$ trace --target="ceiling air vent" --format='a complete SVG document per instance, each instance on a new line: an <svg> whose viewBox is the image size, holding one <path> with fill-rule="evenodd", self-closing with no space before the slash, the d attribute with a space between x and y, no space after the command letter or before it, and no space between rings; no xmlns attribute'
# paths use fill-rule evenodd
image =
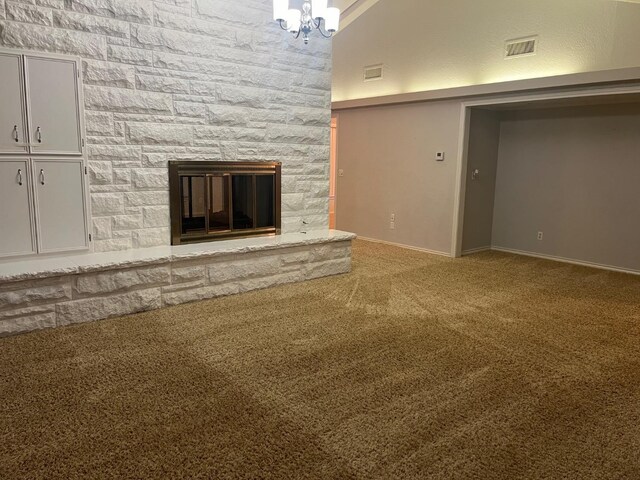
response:
<svg viewBox="0 0 640 480"><path fill-rule="evenodd" d="M383 78L383 65L376 65L368 66L364 68L364 81L368 81L379 80Z"/></svg>
<svg viewBox="0 0 640 480"><path fill-rule="evenodd" d="M506 42L505 53L505 58L515 58L525 56L535 55L537 48L537 37L531 37L527 38L512 40Z"/></svg>

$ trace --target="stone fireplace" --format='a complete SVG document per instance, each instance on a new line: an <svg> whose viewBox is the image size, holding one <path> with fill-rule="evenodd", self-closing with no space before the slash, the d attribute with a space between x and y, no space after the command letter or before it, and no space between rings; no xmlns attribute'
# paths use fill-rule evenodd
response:
<svg viewBox="0 0 640 480"><path fill-rule="evenodd" d="M171 235L172 245L210 241L233 238L256 236L276 235L281 233L281 164L276 162L169 161L169 172Z"/></svg>

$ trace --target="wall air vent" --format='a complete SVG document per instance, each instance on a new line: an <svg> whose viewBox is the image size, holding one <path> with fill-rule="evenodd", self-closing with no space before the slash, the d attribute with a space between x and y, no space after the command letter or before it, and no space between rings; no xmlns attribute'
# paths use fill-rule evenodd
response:
<svg viewBox="0 0 640 480"><path fill-rule="evenodd" d="M364 82L368 81L379 80L383 78L383 70L384 68L382 64L378 65L375 65L364 67Z"/></svg>
<svg viewBox="0 0 640 480"><path fill-rule="evenodd" d="M535 55L537 51L537 45L538 37L530 37L526 38L518 39L507 41L505 47L505 58L515 58L519 57Z"/></svg>

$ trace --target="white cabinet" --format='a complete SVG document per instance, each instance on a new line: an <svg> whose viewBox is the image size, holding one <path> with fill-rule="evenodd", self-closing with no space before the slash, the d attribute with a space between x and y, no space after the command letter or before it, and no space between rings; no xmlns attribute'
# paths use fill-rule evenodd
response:
<svg viewBox="0 0 640 480"><path fill-rule="evenodd" d="M84 167L82 159L74 158L42 159L33 161L33 180L35 187L35 201L39 251L44 253L61 252L81 249L87 247L87 235L85 217L84 196Z"/></svg>
<svg viewBox="0 0 640 480"><path fill-rule="evenodd" d="M25 111L23 71L22 64L23 59L21 55L0 53L0 154L18 154L27 152L27 139Z"/></svg>
<svg viewBox="0 0 640 480"><path fill-rule="evenodd" d="M26 255L35 253L33 222L33 214L30 190L31 184L28 166L28 161L19 159L0 159L0 257L19 255Z"/></svg>
<svg viewBox="0 0 640 480"><path fill-rule="evenodd" d="M0 54L0 258L45 253L67 252L88 249L88 229L89 221L85 181L85 162L82 135L81 109L82 103L78 59L42 54L2 50Z"/></svg>
<svg viewBox="0 0 640 480"><path fill-rule="evenodd" d="M79 116L78 81L77 62L70 60L55 59L30 56L25 56L25 63L27 99L31 152L45 154L60 154L69 155L82 153Z"/></svg>

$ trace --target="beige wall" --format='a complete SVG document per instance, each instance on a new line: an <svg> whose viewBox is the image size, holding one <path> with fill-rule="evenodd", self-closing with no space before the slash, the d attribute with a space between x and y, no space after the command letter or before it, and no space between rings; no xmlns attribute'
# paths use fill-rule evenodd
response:
<svg viewBox="0 0 640 480"><path fill-rule="evenodd" d="M333 52L333 101L429 90L529 78L639 66L640 37L638 30L640 23L640 4L610 0L494 0L490 1L466 0L429 1L421 0L385 0L377 3L335 37ZM530 35L539 35L539 50L536 56L504 60L504 41ZM385 63L384 80L364 83L363 66Z"/></svg>
<svg viewBox="0 0 640 480"><path fill-rule="evenodd" d="M356 232L360 236L417 247L449 254L451 250L454 200L458 151L458 139L461 105L459 101L438 102L340 111L338 119L338 155L337 168L344 171L337 181L337 229ZM435 157L436 151L445 151L445 162L436 162ZM395 229L390 230L390 215L396 214Z"/></svg>
<svg viewBox="0 0 640 480"><path fill-rule="evenodd" d="M502 115L492 242L494 246L640 271L640 104L515 112ZM537 240L539 230L544 234L542 242Z"/></svg>

